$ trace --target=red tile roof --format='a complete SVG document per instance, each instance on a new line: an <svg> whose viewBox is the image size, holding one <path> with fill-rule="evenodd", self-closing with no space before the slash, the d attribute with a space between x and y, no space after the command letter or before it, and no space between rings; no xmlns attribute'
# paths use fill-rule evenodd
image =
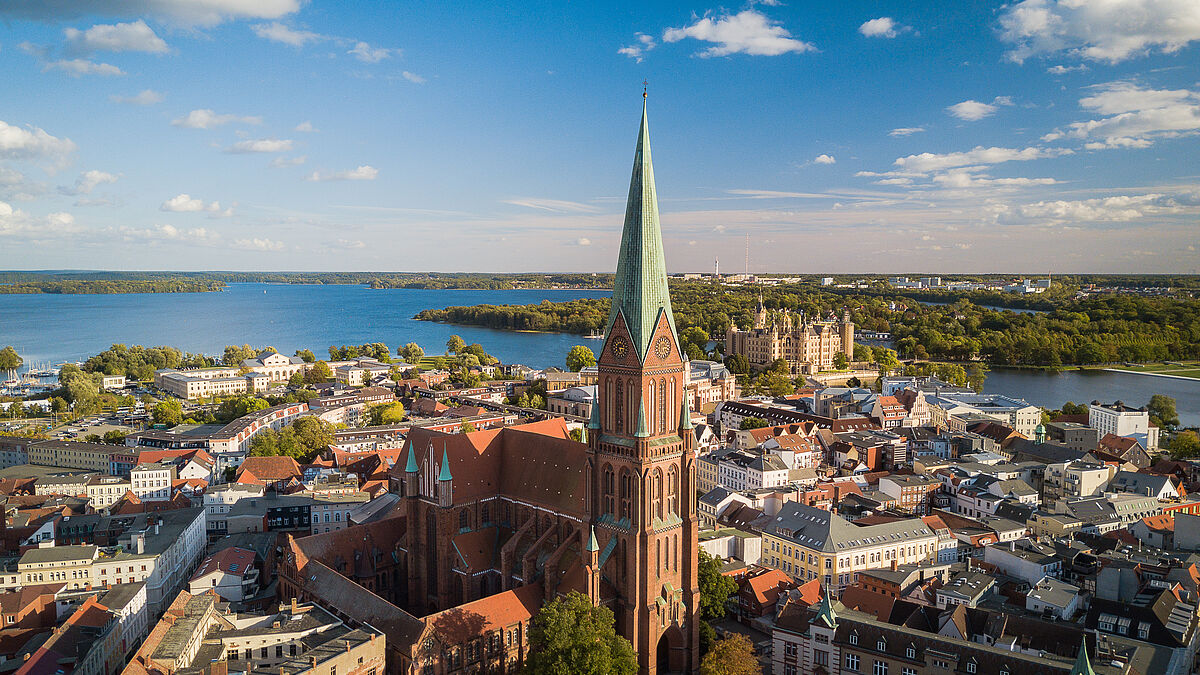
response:
<svg viewBox="0 0 1200 675"><path fill-rule="evenodd" d="M239 476L244 473L250 473L259 480L268 482L283 481L293 478L300 478L302 474L295 459L285 456L274 456L262 457L252 456L245 459L239 469Z"/></svg>
<svg viewBox="0 0 1200 675"><path fill-rule="evenodd" d="M544 595L540 584L532 584L513 590L503 592L427 616L424 620L443 644L456 645L492 630L497 630L519 623L527 622L542 607Z"/></svg>
<svg viewBox="0 0 1200 675"><path fill-rule="evenodd" d="M1150 516L1142 519L1142 521L1150 530L1157 531L1168 531L1173 532L1175 528L1175 520L1172 515L1162 515Z"/></svg>
<svg viewBox="0 0 1200 675"><path fill-rule="evenodd" d="M242 577L253 567L256 557L255 551L235 547L231 547L222 550L206 558L191 578L193 580L217 571L222 571L228 574Z"/></svg>

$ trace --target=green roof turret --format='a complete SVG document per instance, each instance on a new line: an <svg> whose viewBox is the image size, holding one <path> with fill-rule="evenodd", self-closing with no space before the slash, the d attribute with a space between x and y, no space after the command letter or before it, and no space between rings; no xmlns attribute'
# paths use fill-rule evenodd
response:
<svg viewBox="0 0 1200 675"><path fill-rule="evenodd" d="M443 452L443 457L439 474L438 481L452 481L452 475L449 466L447 450L444 445Z"/></svg>

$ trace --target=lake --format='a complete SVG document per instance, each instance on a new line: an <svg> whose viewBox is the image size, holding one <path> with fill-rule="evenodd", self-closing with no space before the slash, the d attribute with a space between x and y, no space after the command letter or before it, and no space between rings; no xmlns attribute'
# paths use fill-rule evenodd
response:
<svg viewBox="0 0 1200 675"><path fill-rule="evenodd" d="M256 347L269 345L288 355L308 347L320 358L327 358L329 345L385 342L394 354L398 346L414 341L430 354L443 354L448 337L458 333L468 344L477 342L503 362L524 363L533 367L563 366L566 353L575 344L586 344L598 350L600 341L569 334L525 333L416 321L412 317L421 310L455 305L494 304L526 304L611 295L608 290L439 290L373 289L358 285L232 284L223 292L95 295L0 295L0 346L12 344L28 364L84 360L115 343L174 346L186 351L220 355L226 345L248 343Z"/></svg>
<svg viewBox="0 0 1200 675"><path fill-rule="evenodd" d="M477 342L505 363L522 363L535 367L562 366L569 347L581 343L598 350L601 342L570 334L516 332L416 321L411 318L422 309L479 304L525 304L610 295L608 290L530 290L486 291L375 289L353 285L231 284L227 291L211 293L93 295L0 295L0 345L13 344L28 364L83 360L117 343L174 346L187 351L219 355L227 344L271 345L286 355L307 347L320 357L327 356L327 346L382 341L393 350L412 340L431 354L442 353L449 336L457 333L468 343ZM1175 397L1183 424L1200 426L1200 382L1112 372L1070 371L1056 374L1033 370L995 370L988 375L985 391L1023 398L1034 404L1056 409L1068 400L1080 403L1121 400L1140 407L1156 392Z"/></svg>
<svg viewBox="0 0 1200 675"><path fill-rule="evenodd" d="M996 393L1022 398L1033 404L1053 409L1059 408L1067 400L1080 404L1087 404L1094 400L1110 403L1119 400L1136 407L1146 405L1153 394L1164 394L1175 398L1181 423L1185 426L1200 426L1200 380L1189 380L1159 377L1139 374L1089 370L1054 373L1028 369L996 369L988 373L984 388L987 393Z"/></svg>

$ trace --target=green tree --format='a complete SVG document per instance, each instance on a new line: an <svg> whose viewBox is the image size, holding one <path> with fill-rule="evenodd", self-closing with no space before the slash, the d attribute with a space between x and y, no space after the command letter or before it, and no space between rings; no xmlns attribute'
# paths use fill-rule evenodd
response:
<svg viewBox="0 0 1200 675"><path fill-rule="evenodd" d="M316 358L314 354L311 350L307 349L303 349L295 351L295 356L299 357L306 363L311 363L315 362Z"/></svg>
<svg viewBox="0 0 1200 675"><path fill-rule="evenodd" d="M301 388L304 384L304 374L298 371L291 375L288 381L288 386L291 388Z"/></svg>
<svg viewBox="0 0 1200 675"><path fill-rule="evenodd" d="M581 442L583 438L583 432L582 428L574 428L569 430L569 435L572 441Z"/></svg>
<svg viewBox="0 0 1200 675"><path fill-rule="evenodd" d="M737 583L731 578L721 574L721 560L712 556L702 549L699 553L698 576L698 583L701 596L701 614L703 619L709 621L718 621L724 618L726 614L726 604L730 595L737 591Z"/></svg>
<svg viewBox="0 0 1200 675"><path fill-rule="evenodd" d="M0 371L14 371L23 365L23 359L11 345L0 349Z"/></svg>
<svg viewBox="0 0 1200 675"><path fill-rule="evenodd" d="M1170 452L1172 457L1178 459L1194 458L1200 454L1200 436L1196 431L1188 430L1176 432L1167 444L1167 448Z"/></svg>
<svg viewBox="0 0 1200 675"><path fill-rule="evenodd" d="M155 405L151 412L153 421L157 424L161 424L172 427L182 423L183 417L182 404L178 399L172 398L168 398Z"/></svg>
<svg viewBox="0 0 1200 675"><path fill-rule="evenodd" d="M884 348L875 349L875 360L881 371L885 375L898 368L900 364L895 350Z"/></svg>
<svg viewBox="0 0 1200 675"><path fill-rule="evenodd" d="M726 367L732 372L736 374L745 374L749 373L750 366L747 357L741 354L735 354L726 357L725 362Z"/></svg>
<svg viewBox="0 0 1200 675"><path fill-rule="evenodd" d="M253 358L257 356L258 351L248 344L240 346L234 345L230 345L226 346L223 353L222 362L227 366L235 366L240 364L243 360Z"/></svg>
<svg viewBox="0 0 1200 675"><path fill-rule="evenodd" d="M424 351L416 342L410 342L401 347L398 353L405 361L411 364L417 364L424 356Z"/></svg>
<svg viewBox="0 0 1200 675"><path fill-rule="evenodd" d="M478 430L476 428L472 423L468 421L463 421L460 427L460 432L465 434L466 433L472 433Z"/></svg>
<svg viewBox="0 0 1200 675"><path fill-rule="evenodd" d="M1154 394L1151 398L1147 407L1150 418L1150 422L1161 428L1170 429L1178 426L1180 421L1177 412L1175 399L1169 396L1158 394Z"/></svg>
<svg viewBox="0 0 1200 675"><path fill-rule="evenodd" d="M843 352L837 352L834 357L833 362L834 368L838 370L844 370L848 368L849 364L849 360Z"/></svg>
<svg viewBox="0 0 1200 675"><path fill-rule="evenodd" d="M279 455L280 432L270 428L259 431L251 440L250 445L250 454L253 456L275 456Z"/></svg>
<svg viewBox="0 0 1200 675"><path fill-rule="evenodd" d="M84 436L84 442L89 443L101 443L103 439L99 434L93 433Z"/></svg>
<svg viewBox="0 0 1200 675"><path fill-rule="evenodd" d="M534 675L631 675L637 672L638 666L635 652L628 640L615 634L613 611L604 606L593 607L589 598L576 590L567 595L558 597L542 606L531 622L529 637L530 649L525 672Z"/></svg>
<svg viewBox="0 0 1200 675"><path fill-rule="evenodd" d="M755 655L753 645L747 637L738 633L730 633L724 638L713 643L701 662L699 671L701 675L758 675L763 671Z"/></svg>
<svg viewBox="0 0 1200 675"><path fill-rule="evenodd" d="M1085 415L1089 412L1086 405L1076 404L1072 401L1068 401L1063 404L1061 411L1063 415Z"/></svg>
<svg viewBox="0 0 1200 675"><path fill-rule="evenodd" d="M394 402L371 407L369 414L370 424L374 426L396 424L403 422L406 412L403 404L399 402Z"/></svg>
<svg viewBox="0 0 1200 675"><path fill-rule="evenodd" d="M308 368L304 376L304 382L308 384L316 384L326 382L333 379L333 372L327 362L323 361L317 361Z"/></svg>
<svg viewBox="0 0 1200 675"><path fill-rule="evenodd" d="M68 402L64 399L55 395L49 399L51 408L51 412L59 414L67 412L69 408Z"/></svg>
<svg viewBox="0 0 1200 675"><path fill-rule="evenodd" d="M565 363L567 368L572 372L577 372L586 367L596 366L596 358L594 353L589 347L582 345L576 345L571 348L566 356Z"/></svg>
<svg viewBox="0 0 1200 675"><path fill-rule="evenodd" d="M116 445L123 445L127 434L124 432L117 430L110 430L103 435L103 442L106 443Z"/></svg>
<svg viewBox="0 0 1200 675"><path fill-rule="evenodd" d="M742 419L740 426L740 430L750 430L762 428L769 426L769 422L765 419L754 417L747 417Z"/></svg>
<svg viewBox="0 0 1200 675"><path fill-rule="evenodd" d="M446 344L447 354L452 354L456 355L463 350L466 345L465 341L459 335L452 335L448 340Z"/></svg>
<svg viewBox="0 0 1200 675"><path fill-rule="evenodd" d="M853 360L858 362L871 361L872 357L872 353L871 348L867 345L859 343L855 343L853 349Z"/></svg>

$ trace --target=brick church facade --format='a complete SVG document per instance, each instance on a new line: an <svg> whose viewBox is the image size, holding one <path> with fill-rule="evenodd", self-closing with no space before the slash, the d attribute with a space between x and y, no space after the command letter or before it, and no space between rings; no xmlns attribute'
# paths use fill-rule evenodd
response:
<svg viewBox="0 0 1200 675"><path fill-rule="evenodd" d="M582 443L572 440L562 418L511 427L453 434L414 428L405 443L403 463L392 470L401 500L390 519L290 541L280 568L280 595L319 602L350 620L370 623L387 634L390 672L429 675L459 672L511 672L525 658L527 621L541 604L576 589L615 612L617 632L633 643L642 673L695 673L698 669L698 523L695 494L696 455L687 404L687 364L680 351L668 291L645 112L643 108L605 344L598 357L598 399Z"/></svg>

